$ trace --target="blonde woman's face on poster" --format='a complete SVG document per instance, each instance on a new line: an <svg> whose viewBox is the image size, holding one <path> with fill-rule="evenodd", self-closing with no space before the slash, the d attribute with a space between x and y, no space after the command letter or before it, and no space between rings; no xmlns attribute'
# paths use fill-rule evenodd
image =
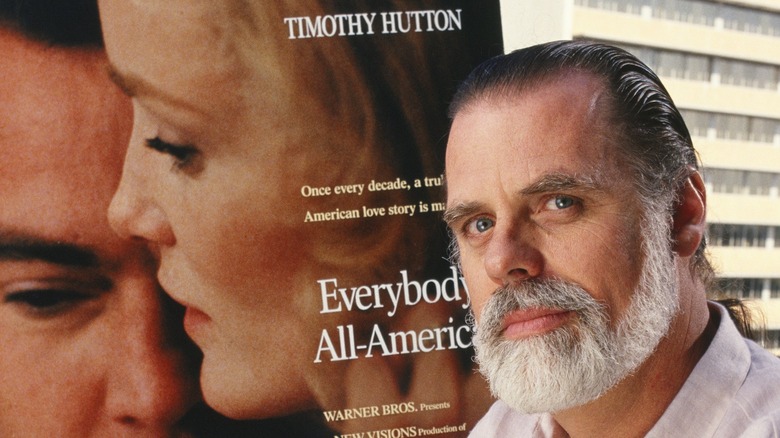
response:
<svg viewBox="0 0 780 438"><path fill-rule="evenodd" d="M275 416L315 407L301 364L312 362L312 344L316 347L317 334L303 333L304 308L316 295L316 280L306 271L313 264L312 231L304 222L306 209L301 198L301 187L316 178L331 177L340 171L311 153L313 143L323 136L314 130L320 122L315 109L298 97L279 56L257 42L252 67L241 59L237 45L242 41L222 2L154 2L106 0L99 3L113 79L132 97L135 120L122 178L108 214L113 226L121 235L145 239L160 250L159 280L168 293L187 308L183 326L204 354L201 381L205 400L219 411L236 418Z"/></svg>

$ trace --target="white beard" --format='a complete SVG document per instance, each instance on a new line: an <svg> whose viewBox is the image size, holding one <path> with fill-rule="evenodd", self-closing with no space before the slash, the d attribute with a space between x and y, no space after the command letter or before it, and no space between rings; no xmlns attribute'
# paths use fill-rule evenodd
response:
<svg viewBox="0 0 780 438"><path fill-rule="evenodd" d="M622 319L611 330L605 305L596 301L578 285L558 280L531 280L498 289L486 304L473 340L481 373L488 379L493 394L515 410L525 413L555 412L581 405L596 399L631 373L651 355L668 330L672 319L677 312L678 298L673 260L668 237L669 226L661 214L652 215L643 227L645 233L643 244L645 258L638 284ZM501 334L501 321L508 312L529 307L565 309L576 312L575 323L565 325L551 332L520 340L506 340Z"/></svg>

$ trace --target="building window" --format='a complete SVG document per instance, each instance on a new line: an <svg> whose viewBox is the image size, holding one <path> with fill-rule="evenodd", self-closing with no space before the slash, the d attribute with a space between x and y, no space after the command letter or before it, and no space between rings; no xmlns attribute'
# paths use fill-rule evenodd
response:
<svg viewBox="0 0 780 438"><path fill-rule="evenodd" d="M705 183L712 185L713 192L720 193L742 194L744 185L743 180L743 171L739 170L725 169L720 169L708 168L703 172Z"/></svg>
<svg viewBox="0 0 780 438"><path fill-rule="evenodd" d="M705 82L709 82L713 73L718 73L720 84L772 90L777 90L780 76L780 67L770 64L765 64L669 50L612 42L630 52L649 66L660 76Z"/></svg>
<svg viewBox="0 0 780 438"><path fill-rule="evenodd" d="M689 110L682 110L681 108L680 112L692 137L707 137L708 131L711 127L712 119L712 114L708 112Z"/></svg>
<svg viewBox="0 0 780 438"><path fill-rule="evenodd" d="M713 126L714 125L716 132L716 137L720 139L730 140L745 141L749 138L749 129L750 125L748 116L715 113L713 114L714 120Z"/></svg>
<svg viewBox="0 0 780 438"><path fill-rule="evenodd" d="M772 187L776 185L775 182L777 175L769 172L745 171L745 186L747 189L748 194L752 195L769 196Z"/></svg>
<svg viewBox="0 0 780 438"><path fill-rule="evenodd" d="M775 136L780 136L780 121L776 120L753 117L750 117L751 122L749 136L748 135L750 141L767 143L773 143Z"/></svg>
<svg viewBox="0 0 780 438"><path fill-rule="evenodd" d="M722 20L724 28L736 31L776 36L780 36L780 14L772 12L753 9L737 6L697 0L576 0L575 4L579 6L640 15L642 7L649 7L654 18L658 19L685 22L692 24L708 26L715 26L718 18Z"/></svg>
<svg viewBox="0 0 780 438"><path fill-rule="evenodd" d="M720 74L720 83L730 85L765 89L776 90L778 85L778 67L770 64L763 64L745 61L714 57L713 60L713 72Z"/></svg>
<svg viewBox="0 0 780 438"><path fill-rule="evenodd" d="M669 77L706 82L710 80L711 68L711 57L697 54L675 51L658 49L633 45L625 44L617 42L610 43L616 45L628 51L646 64L660 76L665 77Z"/></svg>
<svg viewBox="0 0 780 438"><path fill-rule="evenodd" d="M706 25L713 26L715 19L718 15L718 7L712 4L698 1L658 0L641 0L638 2L648 5L652 8L654 18L684 22L692 24Z"/></svg>
<svg viewBox="0 0 780 438"><path fill-rule="evenodd" d="M761 299L764 280L760 278L726 278L718 280L718 289L727 296L742 299Z"/></svg>
<svg viewBox="0 0 780 438"><path fill-rule="evenodd" d="M766 349L780 349L780 330L776 329L770 329L766 331L764 339L763 346Z"/></svg>
<svg viewBox="0 0 780 438"><path fill-rule="evenodd" d="M775 299L780 299L780 279L772 279L770 282L770 298Z"/></svg>
<svg viewBox="0 0 780 438"><path fill-rule="evenodd" d="M706 137L711 128L717 139L747 141L765 143L773 143L776 136L780 136L780 120L746 116L681 109L680 111L692 136Z"/></svg>
<svg viewBox="0 0 780 438"><path fill-rule="evenodd" d="M780 16L775 13L754 10L728 5L721 5L721 11L719 12L724 21L724 28L749 33L755 33L776 36L780 35Z"/></svg>
<svg viewBox="0 0 780 438"><path fill-rule="evenodd" d="M708 241L710 245L715 246L738 247L756 247L763 248L767 246L767 240L770 226L730 224L713 223L708 225Z"/></svg>
<svg viewBox="0 0 780 438"><path fill-rule="evenodd" d="M718 193L724 193L750 195L768 196L772 194L772 189L777 186L780 179L780 174L770 172L750 171L731 169L708 168L704 170L704 178L706 183L712 185L712 191Z"/></svg>

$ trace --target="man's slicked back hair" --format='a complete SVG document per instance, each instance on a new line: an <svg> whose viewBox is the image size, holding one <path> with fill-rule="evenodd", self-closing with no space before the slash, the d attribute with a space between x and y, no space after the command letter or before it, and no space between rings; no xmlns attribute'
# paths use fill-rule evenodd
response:
<svg viewBox="0 0 780 438"><path fill-rule="evenodd" d="M647 66L625 50L605 44L579 40L575 41L556 41L533 46L495 57L478 66L461 85L450 104L450 117L467 110L470 105L485 101L505 100L539 86L577 72L591 74L602 80L607 92L607 114L603 115L610 130L608 135L631 172L634 184L643 203L668 209L669 221L679 193L692 171L700 168L689 132L680 113L657 75ZM713 270L705 255L705 242L703 238L692 260L691 267L709 288L712 281Z"/></svg>

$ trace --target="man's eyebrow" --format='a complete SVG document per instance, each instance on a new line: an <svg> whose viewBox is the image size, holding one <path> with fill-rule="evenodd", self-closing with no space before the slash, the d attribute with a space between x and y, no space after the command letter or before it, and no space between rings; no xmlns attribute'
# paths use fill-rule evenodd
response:
<svg viewBox="0 0 780 438"><path fill-rule="evenodd" d="M483 204L476 202L469 202L465 203L459 203L451 207L446 208L443 214L443 219L447 226L451 228L457 222L462 218L473 214L478 211L482 210L484 208Z"/></svg>
<svg viewBox="0 0 780 438"><path fill-rule="evenodd" d="M577 190L594 191L598 191L602 190L602 184L593 177L584 175L574 175L562 173L551 173L545 175L538 179L528 186L518 192L522 195L530 195Z"/></svg>
<svg viewBox="0 0 780 438"><path fill-rule="evenodd" d="M0 232L0 261L40 261L63 266L79 268L92 268L99 266L99 257L92 249L78 245L51 240L26 234Z"/></svg>

